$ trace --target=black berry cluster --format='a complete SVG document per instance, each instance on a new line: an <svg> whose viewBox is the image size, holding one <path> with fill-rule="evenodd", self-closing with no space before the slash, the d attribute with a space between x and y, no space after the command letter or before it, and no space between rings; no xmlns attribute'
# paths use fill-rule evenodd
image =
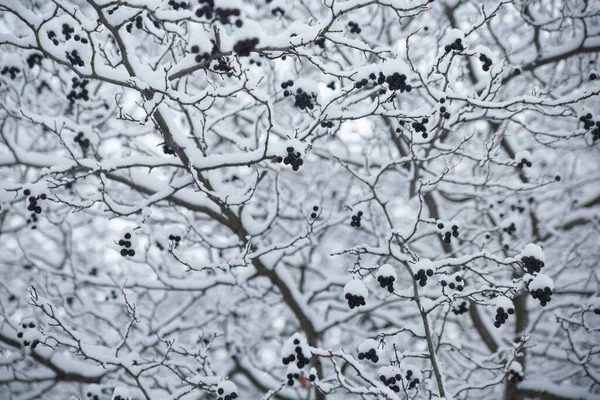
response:
<svg viewBox="0 0 600 400"><path fill-rule="evenodd" d="M377 342L372 339L367 339L360 344L359 348L358 359L361 360L368 360L376 364L379 360L379 356L377 354Z"/></svg>
<svg viewBox="0 0 600 400"><path fill-rule="evenodd" d="M362 30L361 29L358 24L358 23L351 21L347 24L350 28L350 33L360 34Z"/></svg>
<svg viewBox="0 0 600 400"><path fill-rule="evenodd" d="M390 292L390 293L394 291L394 286L395 277L393 276L385 277L381 275L377 276L377 280L379 283L381 288L383 288L387 287L388 292Z"/></svg>
<svg viewBox="0 0 600 400"><path fill-rule="evenodd" d="M27 63L29 68L32 69L36 65L40 66L41 62L44 57L44 56L38 53L33 53L28 56L26 60Z"/></svg>
<svg viewBox="0 0 600 400"><path fill-rule="evenodd" d="M287 382L288 386L293 386L294 384L294 379L298 380L300 377L300 376L299 372L291 373L291 372L286 375L287 379Z"/></svg>
<svg viewBox="0 0 600 400"><path fill-rule="evenodd" d="M85 151L89 148L90 144L90 140L87 138L85 138L83 132L79 132L74 138L74 141L79 144L84 151Z"/></svg>
<svg viewBox="0 0 600 400"><path fill-rule="evenodd" d="M66 23L65 22L62 26L62 33L65 38L65 40L70 40L74 31L75 31L73 27Z"/></svg>
<svg viewBox="0 0 600 400"><path fill-rule="evenodd" d="M488 72L492 65L492 60L485 55L486 54L481 53L479 57L479 60L483 63L482 66L483 71L484 71Z"/></svg>
<svg viewBox="0 0 600 400"><path fill-rule="evenodd" d="M284 89L284 96L287 97L291 95L292 94L291 90L287 90L294 85L294 81L290 79L281 83L281 88Z"/></svg>
<svg viewBox="0 0 600 400"><path fill-rule="evenodd" d="M428 277L432 277L434 275L434 271L431 269L426 269L428 270L423 269L419 269L416 274L413 275L413 280L418 281L420 286L423 287L427 284Z"/></svg>
<svg viewBox="0 0 600 400"><path fill-rule="evenodd" d="M33 211L30 215L30 219L29 217L26 221L27 225L28 224L34 223L33 224L30 228L34 230L37 229L37 225L36 224L38 221L38 217L36 213L34 212Z"/></svg>
<svg viewBox="0 0 600 400"><path fill-rule="evenodd" d="M83 60L80 56L77 50L73 50L70 52L65 52L67 58L72 65L76 66L83 67L85 64Z"/></svg>
<svg viewBox="0 0 600 400"><path fill-rule="evenodd" d="M552 289L547 286L542 289L543 288L538 288L530 291L530 293L534 299L536 299L540 301L540 305L544 308L547 304L547 303L551 301L551 297L553 293Z"/></svg>
<svg viewBox="0 0 600 400"><path fill-rule="evenodd" d="M440 115L445 119L449 119L451 116L452 115L448 112L446 107L444 106L440 106Z"/></svg>
<svg viewBox="0 0 600 400"><path fill-rule="evenodd" d="M319 207L317 206L313 206L312 211L313 209L313 211L310 216L312 219L316 219L318 216L317 212L319 211Z"/></svg>
<svg viewBox="0 0 600 400"><path fill-rule="evenodd" d="M460 51L464 50L464 47L462 43L462 39L458 38L455 41L450 44L446 45L445 48L446 53L448 53L454 50L455 51Z"/></svg>
<svg viewBox="0 0 600 400"><path fill-rule="evenodd" d="M303 160L300 152L295 152L295 148L290 146L286 150L288 153L286 157L279 156L275 158L276 162L280 163L282 162L286 165L291 165L294 171L298 171L303 164Z"/></svg>
<svg viewBox="0 0 600 400"><path fill-rule="evenodd" d="M271 14L274 16L280 15L281 16L285 15L285 10L280 7L276 7L271 10Z"/></svg>
<svg viewBox="0 0 600 400"><path fill-rule="evenodd" d="M31 346L32 349L35 349L39 343L39 340L37 339L30 340L26 338L26 334L28 329L34 329L36 326L34 322L24 322L20 325L23 330L18 331L17 336L19 339L23 339L22 342L25 347Z"/></svg>
<svg viewBox="0 0 600 400"><path fill-rule="evenodd" d="M310 94L304 91L300 88L297 88L295 95L295 100L294 105L302 110L307 109L313 110L314 106L313 102L316 98L316 95L314 93ZM285 91L284 94L285 96Z"/></svg>
<svg viewBox="0 0 600 400"><path fill-rule="evenodd" d="M177 235L170 234L168 238L170 241L174 242L174 246L172 246L176 248L178 247L181 240L181 236Z"/></svg>
<svg viewBox="0 0 600 400"><path fill-rule="evenodd" d="M232 382L228 381L223 381L218 385L217 390L218 395L217 400L234 400L238 398L237 388Z"/></svg>
<svg viewBox="0 0 600 400"><path fill-rule="evenodd" d="M510 369L508 375L508 380L512 382L519 382L523 381L524 377L522 373L521 372L514 369Z"/></svg>
<svg viewBox="0 0 600 400"><path fill-rule="evenodd" d="M325 49L325 38L323 37L319 37L321 38L317 38L314 42L316 45L322 49Z"/></svg>
<svg viewBox="0 0 600 400"><path fill-rule="evenodd" d="M167 144L163 144L162 149L163 149L163 153L169 155L176 155L176 152L169 146Z"/></svg>
<svg viewBox="0 0 600 400"><path fill-rule="evenodd" d="M399 370L392 367L384 367L379 370L379 376L380 380L384 385L388 386L390 390L394 391L396 393L400 393L400 387L402 380L402 376Z"/></svg>
<svg viewBox="0 0 600 400"><path fill-rule="evenodd" d="M222 72L227 73L227 76L230 77L233 75L233 68L228 61L229 60L225 57L220 57L215 63L213 66L213 69L218 72Z"/></svg>
<svg viewBox="0 0 600 400"><path fill-rule="evenodd" d="M108 294L105 298L105 301L109 301L112 297L113 300L116 300L118 297L117 292L115 290L111 290L110 297Z"/></svg>
<svg viewBox="0 0 600 400"><path fill-rule="evenodd" d="M47 32L47 37L52 41L55 46L57 46L59 43L56 33L53 31L51 30Z"/></svg>
<svg viewBox="0 0 600 400"><path fill-rule="evenodd" d="M595 142L600 139L600 120L596 121L593 120L593 117L591 113L589 113L584 116L580 117L580 122L581 120L584 124L584 129L587 130L592 129L592 134L593 142Z"/></svg>
<svg viewBox="0 0 600 400"><path fill-rule="evenodd" d="M518 170L519 169L523 169L525 167L523 166L532 167L532 162L529 160L523 157L517 165Z"/></svg>
<svg viewBox="0 0 600 400"><path fill-rule="evenodd" d="M412 90L412 86L406 83L407 78L405 74L401 74L396 72L391 75L388 75L385 79L386 83L388 83L390 90L394 91L399 90L402 92L409 92Z"/></svg>
<svg viewBox="0 0 600 400"><path fill-rule="evenodd" d="M262 66L262 62L260 60L256 60L252 58L249 60L249 64L251 65L255 65L254 64L259 67Z"/></svg>
<svg viewBox="0 0 600 400"><path fill-rule="evenodd" d="M420 382L420 381L419 377L415 376L414 375L413 371L410 369L408 369L405 374L405 377L407 381L408 389L414 389Z"/></svg>
<svg viewBox="0 0 600 400"><path fill-rule="evenodd" d="M450 280L448 281L445 279L441 279L440 283L443 288L447 287L452 290L463 291L465 283L463 278L459 275L456 275L453 280L455 281Z"/></svg>
<svg viewBox="0 0 600 400"><path fill-rule="evenodd" d="M14 80L19 72L21 71L20 69L14 66L4 66L0 72L0 74L4 75L9 74L12 81L13 80Z"/></svg>
<svg viewBox="0 0 600 400"><path fill-rule="evenodd" d="M460 301L462 302L453 304L452 308L452 312L456 315L461 315L466 313L467 311L468 313L468 303L465 301Z"/></svg>
<svg viewBox="0 0 600 400"><path fill-rule="evenodd" d="M302 348L306 346L303 346L299 338L293 338L293 346L290 347L294 349L285 357L283 357L282 362L285 366L292 363L295 363L295 366L299 369L301 369L308 365L310 361L310 352L308 358L304 353L306 349Z"/></svg>
<svg viewBox="0 0 600 400"><path fill-rule="evenodd" d="M334 90L335 90L335 81L331 81L327 86L329 89Z"/></svg>
<svg viewBox="0 0 600 400"><path fill-rule="evenodd" d="M243 26L243 21L238 18L234 18L241 16L241 12L239 8L227 8L219 7L215 8L214 0L199 0L199 4L205 4L195 10L195 15L199 18L205 18L209 20L217 21L224 25L233 24L237 27ZM235 19L234 23L231 21Z"/></svg>
<svg viewBox="0 0 600 400"><path fill-rule="evenodd" d="M128 33L131 33L132 31L134 21L135 23L136 28L141 30L143 27L143 19L141 15L137 15L135 19L130 22L126 25L126 29Z"/></svg>
<svg viewBox="0 0 600 400"><path fill-rule="evenodd" d="M422 118L421 122L416 121L412 122L411 126L417 133L421 133L422 136L425 140L428 136L427 130L425 124L429 123L429 119L427 117L423 118Z"/></svg>
<svg viewBox="0 0 600 400"><path fill-rule="evenodd" d="M334 125L333 121L322 121L320 125L321 125L322 128L333 128L334 126Z"/></svg>
<svg viewBox="0 0 600 400"><path fill-rule="evenodd" d="M437 227L442 233L442 238L445 243L451 243L451 238L453 237L457 238L459 235L459 227L456 223L451 225L451 230L448 230L443 222L438 222Z"/></svg>
<svg viewBox="0 0 600 400"><path fill-rule="evenodd" d="M26 196L28 196L29 206L28 204L27 210L33 212L36 214L41 214L42 210L41 206L37 204L39 200L45 200L47 199L47 195L45 193L41 193L41 194L37 196L33 196L31 195L31 191L29 189L25 189L23 193Z"/></svg>
<svg viewBox="0 0 600 400"><path fill-rule="evenodd" d="M353 227L360 228L361 226L361 218L363 214L363 212L361 211L357 211L359 212L355 215L352 215L350 225Z"/></svg>
<svg viewBox="0 0 600 400"><path fill-rule="evenodd" d="M94 400L100 400L100 395L98 394L94 394L90 391L88 391L87 394L86 394L89 399Z"/></svg>
<svg viewBox="0 0 600 400"><path fill-rule="evenodd" d="M516 232L516 228L515 224L511 222L511 223L508 227L504 227L502 231L508 234L511 235L515 232Z"/></svg>
<svg viewBox="0 0 600 400"><path fill-rule="evenodd" d="M499 307L496 309L496 313L494 325L496 328L500 328L508 319L510 315L514 314L514 308L508 308L506 311L503 307Z"/></svg>
<svg viewBox="0 0 600 400"><path fill-rule="evenodd" d="M510 207L511 211L517 211L522 214L525 210L525 207L513 204ZM530 204L533 200L531 197L530 201L531 199ZM521 202L521 200L518 201Z"/></svg>
<svg viewBox="0 0 600 400"><path fill-rule="evenodd" d="M126 257L128 256L131 257L135 256L135 250L132 249L132 234L128 232L126 232L123 236L123 238L119 240L118 245L122 247L123 247L120 251L121 256Z"/></svg>
<svg viewBox="0 0 600 400"><path fill-rule="evenodd" d="M537 259L533 256L525 256L520 259L522 260L521 261L523 266L527 272L527 273L532 274L539 273L544 266L546 264L542 261Z"/></svg>
<svg viewBox="0 0 600 400"><path fill-rule="evenodd" d="M206 52L204 52L200 54L200 47L197 45L192 45L190 49L191 53L196 54L195 58L195 62L200 63L210 59L210 53Z"/></svg>
<svg viewBox="0 0 600 400"><path fill-rule="evenodd" d="M348 302L350 309L354 309L355 307L364 306L366 305L366 302L364 296L356 295L354 295L350 293L346 293L345 297Z"/></svg>
<svg viewBox="0 0 600 400"><path fill-rule="evenodd" d="M249 56L250 52L254 51L259 42L259 38L251 38L249 39L244 39L239 41L235 44L233 48L234 52L238 54L239 57Z"/></svg>
<svg viewBox="0 0 600 400"><path fill-rule="evenodd" d="M67 98L72 105L76 100L80 100L89 101L89 92L87 88L89 81L85 79L81 80L75 77L72 80L72 88L67 97ZM78 93L77 89L80 89Z"/></svg>
<svg viewBox="0 0 600 400"><path fill-rule="evenodd" d="M189 8L189 3L188 3L184 1L178 2L173 0L169 0L168 5L174 9L175 10L184 9L184 10Z"/></svg>

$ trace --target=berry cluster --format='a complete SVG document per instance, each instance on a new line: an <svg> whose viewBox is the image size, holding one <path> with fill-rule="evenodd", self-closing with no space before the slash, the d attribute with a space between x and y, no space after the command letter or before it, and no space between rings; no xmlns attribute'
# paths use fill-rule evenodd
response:
<svg viewBox="0 0 600 400"><path fill-rule="evenodd" d="M355 279L346 284L344 288L345 299L348 301L348 305L350 309L353 309L362 306L366 306L366 298L368 295L368 291L366 287L362 281Z"/></svg>
<svg viewBox="0 0 600 400"><path fill-rule="evenodd" d="M285 15L285 10L278 6L271 10L271 14L274 16L277 16L279 14L281 16Z"/></svg>
<svg viewBox="0 0 600 400"><path fill-rule="evenodd" d="M509 226L503 228L503 232L505 232L510 235L512 235L515 231L516 233L516 227L514 223L515 222L511 222Z"/></svg>
<svg viewBox="0 0 600 400"><path fill-rule="evenodd" d="M194 59L196 63L201 63L205 61L210 59L210 53L206 52L200 54L200 47L197 45L192 45L190 49L191 53L196 54L197 54Z"/></svg>
<svg viewBox="0 0 600 400"><path fill-rule="evenodd" d="M250 65L257 64L255 65L259 67L262 66L262 62L260 60L256 60L252 58L249 61L249 63Z"/></svg>
<svg viewBox="0 0 600 400"><path fill-rule="evenodd" d="M362 30L361 29L358 24L358 23L351 21L347 24L350 28L350 33L360 34Z"/></svg>
<svg viewBox="0 0 600 400"><path fill-rule="evenodd" d="M465 283L463 278L459 275L455 275L454 278L454 283L451 279L448 283L448 281L444 279L441 280L440 283L443 288L447 287L452 290L463 291Z"/></svg>
<svg viewBox="0 0 600 400"><path fill-rule="evenodd" d="M310 361L310 349L306 341L301 338L297 333L284 344L282 351L283 355L282 361L284 365L295 363L295 367L301 369L308 365ZM309 355L307 358L305 354Z"/></svg>
<svg viewBox="0 0 600 400"><path fill-rule="evenodd" d="M72 89L67 96L67 98L71 104L75 103L75 100L82 99L80 100L89 101L89 92L87 88L89 81L85 79L81 80L75 77L72 80ZM77 93L76 89L80 89L80 93Z"/></svg>
<svg viewBox="0 0 600 400"><path fill-rule="evenodd" d="M217 393L218 395L217 400L233 400L238 398L237 387L233 382L229 381L222 381L217 387Z"/></svg>
<svg viewBox="0 0 600 400"><path fill-rule="evenodd" d="M183 1L179 3L179 2L173 0L169 0L168 5L172 7L175 10L184 9L184 10L189 8L189 3L187 3Z"/></svg>
<svg viewBox="0 0 600 400"><path fill-rule="evenodd" d="M440 115L445 119L449 119L451 116L452 115L448 112L446 107L445 106L441 106L439 110L440 110ZM446 99L440 99L440 103L441 101Z"/></svg>
<svg viewBox="0 0 600 400"><path fill-rule="evenodd" d="M109 295L105 296L105 301L109 301L112 297L113 300L115 300L119 297L118 296L115 290L111 290L110 297Z"/></svg>
<svg viewBox="0 0 600 400"><path fill-rule="evenodd" d="M379 369L378 371L380 380L383 384L387 386L396 393L400 393L400 387L402 380L402 376L399 369L391 366L387 366Z"/></svg>
<svg viewBox="0 0 600 400"><path fill-rule="evenodd" d="M334 90L335 90L335 81L331 81L327 86L329 89Z"/></svg>
<svg viewBox="0 0 600 400"><path fill-rule="evenodd" d="M30 335L26 334L28 329L34 329L36 326L34 322L24 322L21 326L23 330L18 331L17 336L17 338L22 339L23 339L23 344L26 348L27 347L31 345L31 349L35 349L39 343L39 339L33 339L32 341Z"/></svg>
<svg viewBox="0 0 600 400"><path fill-rule="evenodd" d="M544 266L546 266L544 262L538 259L537 259L533 256L525 256L521 258L522 265L529 274L539 273Z"/></svg>
<svg viewBox="0 0 600 400"><path fill-rule="evenodd" d="M352 215L350 225L353 227L360 228L361 226L361 218L363 214L363 212L361 211L357 211L359 212L355 215Z"/></svg>
<svg viewBox="0 0 600 400"><path fill-rule="evenodd" d="M28 56L26 60L27 63L29 68L31 69L36 65L41 66L41 62L44 57L44 56L38 53L33 53Z"/></svg>
<svg viewBox="0 0 600 400"><path fill-rule="evenodd" d="M315 205L312 209L313 211L310 216L312 219L316 219L318 215L317 214L318 210L319 212L319 207Z"/></svg>
<svg viewBox="0 0 600 400"><path fill-rule="evenodd" d="M4 75L9 74L12 81L13 80L15 79L17 74L21 71L19 68L12 66L4 66L0 74Z"/></svg>
<svg viewBox="0 0 600 400"><path fill-rule="evenodd" d="M426 139L428 136L427 130L425 126L429 121L430 120L426 117L422 118L421 122L414 121L411 125L414 130L418 133L420 132L421 133L423 138Z"/></svg>
<svg viewBox="0 0 600 400"><path fill-rule="evenodd" d="M322 128L333 128L334 126L334 125L333 121L322 121L320 125L321 125Z"/></svg>
<svg viewBox="0 0 600 400"><path fill-rule="evenodd" d="M464 47L462 43L462 39L458 38L454 41L454 42L445 46L445 52L448 53L451 51L460 51L464 50Z"/></svg>
<svg viewBox="0 0 600 400"><path fill-rule="evenodd" d="M524 377L522 373L521 372L514 369L510 369L508 375L508 380L512 382L519 382L523 381Z"/></svg>
<svg viewBox="0 0 600 400"><path fill-rule="evenodd" d="M230 77L233 75L233 71L232 73L233 68L228 61L229 60L225 57L220 57L216 62L213 68L215 71L227 73L227 76Z"/></svg>
<svg viewBox="0 0 600 400"><path fill-rule="evenodd" d="M584 124L584 129L587 130L593 128L592 133L593 142L600 140L600 120L594 122L593 117L591 113L589 113L584 116L580 117L580 122L581 120Z"/></svg>
<svg viewBox="0 0 600 400"><path fill-rule="evenodd" d="M251 38L249 39L244 39L239 41L235 44L233 48L234 52L238 54L239 57L249 56L250 52L254 51L259 42L259 38Z"/></svg>
<svg viewBox="0 0 600 400"><path fill-rule="evenodd" d="M551 301L551 297L553 293L552 289L548 286L547 286L542 289L543 288L539 288L531 290L530 293L534 299L536 299L540 301L540 305L544 308L547 304L547 303Z"/></svg>
<svg viewBox="0 0 600 400"><path fill-rule="evenodd" d="M162 149L163 149L163 153L169 155L176 155L176 152L170 147L166 144L163 144Z"/></svg>
<svg viewBox="0 0 600 400"><path fill-rule="evenodd" d="M325 49L325 38L323 37L319 37L321 38L317 38L314 42L316 45L322 49Z"/></svg>
<svg viewBox="0 0 600 400"><path fill-rule="evenodd" d="M55 32L51 30L47 32L47 37L52 41L55 46L58 46L59 42L57 38L57 36Z"/></svg>
<svg viewBox="0 0 600 400"><path fill-rule="evenodd" d="M399 90L402 92L407 91L405 92L409 92L412 90L412 86L406 83L407 78L405 74L401 74L396 72L391 75L388 75L385 79L386 83L388 83L390 90L394 91Z"/></svg>
<svg viewBox="0 0 600 400"><path fill-rule="evenodd" d="M496 328L500 328L508 319L510 313L510 315L514 314L514 308L509 308L505 311L504 307L499 307L496 309L496 313L494 325Z"/></svg>
<svg viewBox="0 0 600 400"><path fill-rule="evenodd" d="M141 30L143 27L143 19L141 15L139 15L134 19L136 28ZM131 33L133 26L133 22L129 22L126 26L126 29L128 33Z"/></svg>
<svg viewBox="0 0 600 400"><path fill-rule="evenodd" d="M307 108L311 110L315 107L313 102L316 98L315 93L309 94L300 88L296 90L294 105L302 110Z"/></svg>
<svg viewBox="0 0 600 400"><path fill-rule="evenodd" d="M232 24L229 18L238 17L242 14L239 8L225 8L219 7L215 8L214 0L199 0L199 3L204 5L197 9L196 8L195 15L199 18L205 18L208 20L212 20L217 21L224 25ZM239 28L239 27L243 26L243 21L239 18L235 20L235 26Z"/></svg>
<svg viewBox="0 0 600 400"><path fill-rule="evenodd" d="M303 160L300 152L295 152L295 148L290 146L286 150L289 154L285 157L277 156L275 161L279 163L283 162L286 165L291 165L294 171L298 171L303 164Z"/></svg>
<svg viewBox="0 0 600 400"><path fill-rule="evenodd" d="M298 372L293 372L295 373L290 372L288 374L287 372L286 378L288 379L287 382L288 386L293 386L294 384L294 379L298 380L300 377L300 373Z"/></svg>
<svg viewBox="0 0 600 400"><path fill-rule="evenodd" d="M438 222L437 225L438 230L441 232L442 238L445 243L451 243L451 238L453 237L457 238L459 235L459 228L458 224L454 223L452 223L451 228L451 230L444 229L446 225L442 222Z"/></svg>
<svg viewBox="0 0 600 400"><path fill-rule="evenodd" d="M420 379L417 375L413 373L412 369L407 369L405 375L405 377L407 381L408 389L414 389L420 383Z"/></svg>
<svg viewBox="0 0 600 400"><path fill-rule="evenodd" d="M486 54L481 53L479 59L483 64L482 67L483 71L489 71L490 68L492 64L492 60L485 55Z"/></svg>
<svg viewBox="0 0 600 400"><path fill-rule="evenodd" d="M292 87L294 85L294 81L290 79L281 83L281 88L284 89L284 96L287 97L291 95L293 93L289 90L288 89L287 91L288 87Z"/></svg>
<svg viewBox="0 0 600 400"><path fill-rule="evenodd" d="M65 52L67 58L72 65L76 66L83 67L85 64L83 60L80 56L77 50L73 50L69 53L70 52Z"/></svg>
<svg viewBox="0 0 600 400"><path fill-rule="evenodd" d="M517 167L518 169L522 169L525 167L523 166L532 167L532 162L530 161L526 158L522 158L518 164L517 163Z"/></svg>
<svg viewBox="0 0 600 400"><path fill-rule="evenodd" d="M359 353L358 354L358 360L362 360L366 359L376 364L379 360L379 357L376 350L378 345L376 341L372 339L367 339L360 344L358 348Z"/></svg>
<svg viewBox="0 0 600 400"><path fill-rule="evenodd" d="M413 280L418 281L420 286L422 287L426 286L427 281L428 277L429 277L433 276L434 272L432 269L426 269L428 270L423 269L419 269L416 274L413 275Z"/></svg>
<svg viewBox="0 0 600 400"><path fill-rule="evenodd" d="M380 285L380 287L384 288L387 287L388 292L392 293L394 291L394 287L393 285L395 280L394 276L385 277L381 275L380 274L377 278L377 279Z"/></svg>
<svg viewBox="0 0 600 400"><path fill-rule="evenodd" d="M31 191L29 189L25 189L23 193L25 196L29 196L28 198L29 204L27 208L27 210L35 213L36 214L41 214L42 210L42 209L38 204L38 200L46 200L48 196L44 193L42 193L38 196L33 196L31 195Z"/></svg>
<svg viewBox="0 0 600 400"><path fill-rule="evenodd" d="M90 141L88 138L84 138L84 136L83 132L79 132L74 138L74 141L80 145L84 151L84 152L88 149L90 145Z"/></svg>
<svg viewBox="0 0 600 400"><path fill-rule="evenodd" d="M71 36L75 31L73 27L66 23L65 22L62 26L62 34L64 35L65 39L66 40L70 40L72 36Z"/></svg>
<svg viewBox="0 0 600 400"><path fill-rule="evenodd" d="M123 247L120 251L121 256L125 257L128 256L132 257L135 256L135 250L132 249L132 234L129 232L125 232L123 236L123 239L120 239L118 243L119 246Z"/></svg>
<svg viewBox="0 0 600 400"><path fill-rule="evenodd" d="M100 387L98 385L94 384L95 385L90 385L86 394L87 398L91 400L100 400L100 397L102 394Z"/></svg>
<svg viewBox="0 0 600 400"><path fill-rule="evenodd" d="M461 315L466 313L467 311L468 313L468 303L465 301L460 301L462 302L453 304L452 308L452 312L456 315Z"/></svg>

